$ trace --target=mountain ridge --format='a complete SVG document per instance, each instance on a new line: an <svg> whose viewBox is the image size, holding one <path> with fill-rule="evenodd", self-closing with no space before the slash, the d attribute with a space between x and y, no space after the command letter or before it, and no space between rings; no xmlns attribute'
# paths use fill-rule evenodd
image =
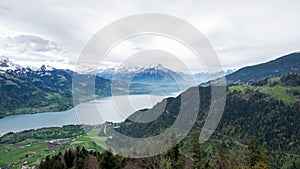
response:
<svg viewBox="0 0 300 169"><path fill-rule="evenodd" d="M184 83L188 84L191 80L191 77L186 74L181 72L177 72L165 67L161 64L158 64L154 65L147 65L132 67L121 67L113 68L101 69L98 71L94 72L95 75L112 80L116 80L133 83L152 84L171 84L175 85L179 83Z"/></svg>
<svg viewBox="0 0 300 169"><path fill-rule="evenodd" d="M247 66L236 71L226 76L226 81L227 79L228 84L241 83L245 83L253 81L264 80L262 79L278 76L285 75L289 73L300 73L300 54L299 52L295 52L277 58L273 60L255 65L249 66Z"/></svg>
<svg viewBox="0 0 300 169"><path fill-rule="evenodd" d="M220 72L209 74L206 72L191 74L183 73L185 72L176 71L166 67L159 63L155 65L146 65L134 67L127 67L111 68L101 69L97 71L93 71L92 74L108 79L113 80L117 80L135 83L156 84L177 84L182 85L180 84L186 85L191 87L217 78L222 77L231 73L235 71L230 69L224 72Z"/></svg>

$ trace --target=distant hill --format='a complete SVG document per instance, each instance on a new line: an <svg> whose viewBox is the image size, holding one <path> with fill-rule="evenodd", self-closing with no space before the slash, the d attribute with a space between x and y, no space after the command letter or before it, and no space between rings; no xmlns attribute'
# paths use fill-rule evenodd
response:
<svg viewBox="0 0 300 169"><path fill-rule="evenodd" d="M289 73L300 73L300 53L292 53L274 60L264 63L252 66L250 66L242 68L235 72L226 76L226 77L228 84L239 83L246 83L246 82L262 80L266 78L274 77L279 76L285 75Z"/></svg>

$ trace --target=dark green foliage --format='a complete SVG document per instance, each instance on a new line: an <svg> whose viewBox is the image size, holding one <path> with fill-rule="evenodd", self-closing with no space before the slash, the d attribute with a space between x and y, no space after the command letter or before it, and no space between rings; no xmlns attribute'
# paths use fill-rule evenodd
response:
<svg viewBox="0 0 300 169"><path fill-rule="evenodd" d="M136 168L149 168L166 169L164 168L181 169L188 165L185 162L186 158L182 154L180 151L180 147L181 146L177 145L164 154L158 155L153 157L141 158L134 159L122 157L117 155L115 155L108 151L101 153L93 151L88 151L83 147L77 147L74 149L67 150L64 154L60 153L56 155L51 158L48 156L43 160L41 161L40 166L41 169L54 169L58 168L65 169L69 168L76 169L88 168L87 169L93 168L114 169L129 168L127 169Z"/></svg>
<svg viewBox="0 0 300 169"><path fill-rule="evenodd" d="M193 156L192 157L194 161L194 168L196 169L200 169L201 167L202 155L203 157L202 152L200 146L199 140L200 132L198 131L194 131L196 132L192 132L191 136L191 140L192 144L191 142Z"/></svg>
<svg viewBox="0 0 300 169"><path fill-rule="evenodd" d="M267 159L266 150L260 145L259 140L255 139L251 139L253 140L250 140L248 146L248 150L247 155L249 163L251 167L255 166L257 163L262 162L266 164L267 163Z"/></svg>
<svg viewBox="0 0 300 169"><path fill-rule="evenodd" d="M100 168L104 168L117 169L121 167L121 164L118 162L120 162L117 156L114 156L111 152L105 151L107 152L103 153L102 162L100 166L102 167Z"/></svg>
<svg viewBox="0 0 300 169"><path fill-rule="evenodd" d="M289 74L285 76L283 76L280 80L283 85L288 86L294 87L299 86L300 86L300 76L298 74L292 73L294 74Z"/></svg>
<svg viewBox="0 0 300 169"><path fill-rule="evenodd" d="M82 169L99 168L116 169L121 168L125 165L124 161L122 157L116 156L109 152L104 152L103 154L97 153L99 152L87 151L83 146L82 148L78 147L75 148L77 149L67 150L63 156L61 153L51 158L51 160L48 156L45 160L41 161L40 168L43 169L58 169L56 168L64 169L71 168Z"/></svg>
<svg viewBox="0 0 300 169"><path fill-rule="evenodd" d="M299 134L299 122L300 116L298 107L300 103L296 102L291 105L284 104L282 101L271 99L264 95L258 92L254 92L247 97L240 94L233 94L228 96L227 102L223 116L218 128L222 133L231 137L241 140L245 143L252 137L259 138L264 141L268 149L300 154L300 149Z"/></svg>
<svg viewBox="0 0 300 169"><path fill-rule="evenodd" d="M145 169L143 168L170 169L195 168L195 169L206 168L218 168L222 169L241 168L264 168L269 169L268 161L268 157L265 153L265 151L261 144L255 139L250 141L248 148L241 148L242 153L236 154L236 153L232 151L236 151L235 147L239 145L230 145L230 148L226 146L222 147L221 151L212 151L207 147L212 146L220 147L221 146L210 141L204 144L202 149L199 145L197 136L199 135L199 131L194 131L186 138L184 142L190 139L192 142L191 153L193 154L192 158L188 157L190 155L182 153L183 145L182 143L172 148L166 153L151 157L143 158L138 158L132 159L119 156L106 151L101 154L99 152L87 151L84 147L80 148L80 147L66 151L64 155L60 153L51 158L47 157L41 162L40 167L42 169L50 169L59 168L63 169L72 168L79 169L86 168L90 169L91 168L96 169L101 168L106 169ZM296 161L291 165L297 165L297 161ZM221 140L225 138L219 137L218 140ZM214 135L212 140L216 139ZM243 153L244 150L247 153Z"/></svg>
<svg viewBox="0 0 300 169"><path fill-rule="evenodd" d="M64 158L67 168L70 168L74 165L75 161L75 154L74 150L69 149L71 150L66 151L64 155Z"/></svg>

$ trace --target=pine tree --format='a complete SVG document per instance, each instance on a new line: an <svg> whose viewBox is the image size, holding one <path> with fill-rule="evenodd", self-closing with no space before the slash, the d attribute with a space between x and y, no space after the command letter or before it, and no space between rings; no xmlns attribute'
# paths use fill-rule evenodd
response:
<svg viewBox="0 0 300 169"><path fill-rule="evenodd" d="M202 157L201 152L199 140L199 132L193 132L192 135L192 149L193 153L194 167L196 169L200 169L201 167L201 161Z"/></svg>
<svg viewBox="0 0 300 169"><path fill-rule="evenodd" d="M249 141L248 147L248 151L247 156L250 167L254 167L255 165L259 163L260 164L264 163L267 167L268 165L266 151L260 144L259 140L255 139L253 139Z"/></svg>

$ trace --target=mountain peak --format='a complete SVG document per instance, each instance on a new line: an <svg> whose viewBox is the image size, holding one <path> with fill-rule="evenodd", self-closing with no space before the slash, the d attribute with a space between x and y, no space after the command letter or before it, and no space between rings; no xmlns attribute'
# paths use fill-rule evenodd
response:
<svg viewBox="0 0 300 169"><path fill-rule="evenodd" d="M135 67L135 69L143 70L152 69L164 71L171 71L171 69L169 69L163 66L163 65L159 63L157 64L150 65L152 64L148 65L146 65L139 67Z"/></svg>
<svg viewBox="0 0 300 169"><path fill-rule="evenodd" d="M21 66L13 63L8 57L2 56L0 58L0 70L3 71L12 70L16 70L22 68Z"/></svg>
<svg viewBox="0 0 300 169"><path fill-rule="evenodd" d="M154 68L159 69L166 69L164 70L168 69L161 64L159 62L158 64L154 66Z"/></svg>
<svg viewBox="0 0 300 169"><path fill-rule="evenodd" d="M37 70L40 71L51 71L55 69L55 68L52 67L48 65L43 65Z"/></svg>
<svg viewBox="0 0 300 169"><path fill-rule="evenodd" d="M8 58L4 57L1 57L0 60L0 67L9 67L8 62L9 62Z"/></svg>
<svg viewBox="0 0 300 169"><path fill-rule="evenodd" d="M157 66L158 67L163 67L162 64L159 63Z"/></svg>

